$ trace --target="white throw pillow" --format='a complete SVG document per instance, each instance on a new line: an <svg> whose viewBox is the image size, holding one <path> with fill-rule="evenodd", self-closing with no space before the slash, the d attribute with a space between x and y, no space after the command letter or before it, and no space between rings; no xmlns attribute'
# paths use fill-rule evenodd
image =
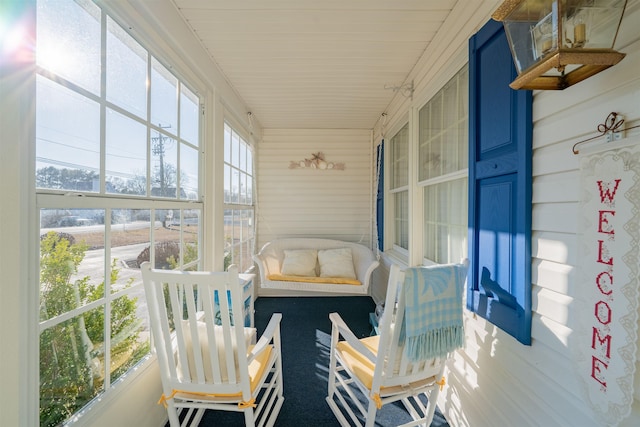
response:
<svg viewBox="0 0 640 427"><path fill-rule="evenodd" d="M339 249L318 250L318 260L320 267L320 277L340 277L356 279L352 255L351 248L337 248Z"/></svg>
<svg viewBox="0 0 640 427"><path fill-rule="evenodd" d="M197 321L198 334L201 350L201 354L204 366L204 372L207 382L213 382L213 377L210 359L210 347L207 332L207 326L205 322ZM221 376L223 381L228 381L228 374L224 341L223 327L218 325L213 325L217 351L221 366ZM197 380L197 375L194 352L188 321L183 321L183 327L190 375L193 381ZM256 333L256 328L244 327L245 348L250 344L253 337ZM234 357L237 353L237 348L235 335L232 335L232 346ZM239 367L236 359L235 363L236 369ZM177 368L181 371L180 364Z"/></svg>
<svg viewBox="0 0 640 427"><path fill-rule="evenodd" d="M318 251L314 249L302 249L298 250L284 250L284 257L281 274L285 275L300 276L308 276L315 277L317 276L316 269Z"/></svg>

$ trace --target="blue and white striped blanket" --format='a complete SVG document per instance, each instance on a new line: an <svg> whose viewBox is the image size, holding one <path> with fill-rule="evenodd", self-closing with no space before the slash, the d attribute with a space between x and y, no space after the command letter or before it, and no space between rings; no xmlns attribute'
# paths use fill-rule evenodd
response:
<svg viewBox="0 0 640 427"><path fill-rule="evenodd" d="M446 356L450 352L464 345L463 314L463 304L462 295L467 272L467 266L460 264L428 266L407 268L405 272L404 292L405 296L405 313L403 325L405 336L405 350L409 359L414 361Z"/></svg>

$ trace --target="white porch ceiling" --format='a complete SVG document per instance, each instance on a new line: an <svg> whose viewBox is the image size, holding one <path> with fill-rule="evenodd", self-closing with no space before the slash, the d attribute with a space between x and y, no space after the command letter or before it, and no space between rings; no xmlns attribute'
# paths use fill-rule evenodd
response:
<svg viewBox="0 0 640 427"><path fill-rule="evenodd" d="M408 84L411 71L454 7L456 0L172 0L180 14L234 88L248 106L263 128L314 129L329 128L333 129L350 128L371 129L397 93L388 88Z"/></svg>

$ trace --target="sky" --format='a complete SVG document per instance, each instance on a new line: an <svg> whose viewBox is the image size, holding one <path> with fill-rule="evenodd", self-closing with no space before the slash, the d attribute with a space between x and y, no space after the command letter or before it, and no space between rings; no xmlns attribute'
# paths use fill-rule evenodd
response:
<svg viewBox="0 0 640 427"><path fill-rule="evenodd" d="M150 123L158 128L150 130L151 152L162 141L163 162L180 168L183 178L181 184L185 190L198 193L198 140L199 100L193 92L178 83L178 79L108 17L105 64L106 70L105 88L107 104L105 111L105 164L107 177L131 178L147 174L147 91L150 87ZM37 76L37 168L49 165L65 168L77 168L99 172L101 143L100 126L101 57L100 10L92 3L87 1L84 8L73 2L57 0L38 1L37 64L70 82L81 94L66 88L43 76ZM150 168L158 167L159 156L152 154ZM151 78L147 79L149 57L151 60ZM178 130L183 141L178 145ZM118 107L131 115L122 114ZM180 151L180 166L177 158Z"/></svg>

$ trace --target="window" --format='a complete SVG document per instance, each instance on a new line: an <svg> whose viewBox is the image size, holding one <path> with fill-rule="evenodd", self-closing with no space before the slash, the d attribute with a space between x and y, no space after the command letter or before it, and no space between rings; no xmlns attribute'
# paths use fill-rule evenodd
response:
<svg viewBox="0 0 640 427"><path fill-rule="evenodd" d="M408 229L409 221L409 195L408 176L409 160L408 156L409 152L409 125L405 124L390 140L391 155L390 162L390 188L394 226L392 227L393 233L393 242L394 248L406 252L408 249L409 241Z"/></svg>
<svg viewBox="0 0 640 427"><path fill-rule="evenodd" d="M419 186L423 186L423 231L423 255L427 260L438 263L458 262L467 256L467 197L468 133L468 73L466 65L419 111Z"/></svg>
<svg viewBox="0 0 640 427"><path fill-rule="evenodd" d="M202 172L200 166L200 103L199 96L91 1L39 1L37 10L36 147L36 199L40 222L40 320L39 329L40 425L45 426L59 425L104 393L108 392L135 365L146 358L150 351L148 321L139 265L148 260L157 268L196 269L201 263L201 227L202 207L199 191Z"/></svg>
<svg viewBox="0 0 640 427"><path fill-rule="evenodd" d="M252 148L242 136L229 124L225 121L224 134L224 201L225 209L224 213L225 253L225 269L231 264L236 264L240 272L249 270L253 265L252 255L254 251L255 238L254 227L254 192L253 155Z"/></svg>

